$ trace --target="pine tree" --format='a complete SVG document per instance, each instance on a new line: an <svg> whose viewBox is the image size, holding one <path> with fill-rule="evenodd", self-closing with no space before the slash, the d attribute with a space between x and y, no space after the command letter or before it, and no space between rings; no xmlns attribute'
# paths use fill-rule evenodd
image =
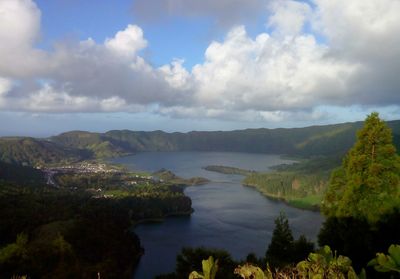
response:
<svg viewBox="0 0 400 279"><path fill-rule="evenodd" d="M266 259L269 264L273 267L281 267L291 262L294 242L294 240L291 229L290 229L288 220L284 213L281 213L279 217L275 221L275 228L273 232L272 238L267 250L266 255Z"/></svg>
<svg viewBox="0 0 400 279"><path fill-rule="evenodd" d="M357 134L357 140L355 144L343 160L343 165L332 173L329 188L326 194L322 205L323 213L328 217L347 217L364 218L373 223L377 221L383 214L388 213L396 207L400 207L400 160L392 141L392 134L390 129L385 122L380 119L378 113L372 113L366 119L364 126Z"/></svg>

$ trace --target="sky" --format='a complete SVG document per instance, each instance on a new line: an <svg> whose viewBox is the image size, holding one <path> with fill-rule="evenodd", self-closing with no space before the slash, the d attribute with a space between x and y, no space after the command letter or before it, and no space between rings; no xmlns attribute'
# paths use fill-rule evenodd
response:
<svg viewBox="0 0 400 279"><path fill-rule="evenodd" d="M105 131L115 129L180 131L203 130L228 130L250 128L300 127L361 120L372 111L378 111L385 120L400 119L400 0L313 0L305 1L283 0L85 0L0 0L0 136L13 135L48 136L71 130Z"/></svg>

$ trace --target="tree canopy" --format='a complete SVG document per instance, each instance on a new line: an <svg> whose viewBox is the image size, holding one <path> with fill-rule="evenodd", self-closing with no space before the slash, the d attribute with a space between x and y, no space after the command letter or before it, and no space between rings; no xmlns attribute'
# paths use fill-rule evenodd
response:
<svg viewBox="0 0 400 279"><path fill-rule="evenodd" d="M379 114L375 112L367 116L363 128L357 132L357 141L345 157L341 166L332 173L329 187L323 201L322 206L323 213L328 217L347 217L364 218L373 223L377 221L382 215L390 212L395 208L400 206L400 159L392 142L392 134L391 130L384 121L379 118Z"/></svg>

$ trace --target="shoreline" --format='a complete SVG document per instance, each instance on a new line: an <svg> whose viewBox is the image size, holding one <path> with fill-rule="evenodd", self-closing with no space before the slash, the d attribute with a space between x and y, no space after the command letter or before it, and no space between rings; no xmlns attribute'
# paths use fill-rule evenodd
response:
<svg viewBox="0 0 400 279"><path fill-rule="evenodd" d="M283 197L278 196L267 193L259 189L257 185L247 184L242 183L242 186L254 189L255 190L263 196L271 200L282 202L291 207L298 209L312 211L316 212L320 212L320 207L315 205L306 205L302 206L294 204L294 202L298 201L296 199L290 200L288 200Z"/></svg>

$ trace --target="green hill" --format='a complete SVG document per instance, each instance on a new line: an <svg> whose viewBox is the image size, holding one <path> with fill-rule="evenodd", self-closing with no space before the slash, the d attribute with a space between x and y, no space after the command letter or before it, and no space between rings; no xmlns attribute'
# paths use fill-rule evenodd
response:
<svg viewBox="0 0 400 279"><path fill-rule="evenodd" d="M9 163L34 166L48 164L63 162L79 161L90 156L89 152L85 150L80 150L73 148L69 148L50 141L25 137L8 137L4 138L0 138L0 161Z"/></svg>
<svg viewBox="0 0 400 279"><path fill-rule="evenodd" d="M268 129L263 128L229 131L212 131L208 132L194 131L186 133L168 133L161 131L154 131L150 132L123 130L115 130L104 133L94 133L74 131L62 134L51 138L51 141L68 147L89 149L97 157L110 157L125 154L144 151L220 151L285 154L295 156L309 157L318 156L343 155L355 142L356 131L362 126L362 122L356 122L331 125L304 127L306 128ZM400 147L400 121L392 121L387 123L392 128L396 143Z"/></svg>
<svg viewBox="0 0 400 279"><path fill-rule="evenodd" d="M51 138L51 141L59 144L66 147L73 148L85 149L91 152L95 157L100 158L106 158L124 155L131 152L123 147L124 143L117 142L103 134L98 133L94 133L83 131L70 131Z"/></svg>
<svg viewBox="0 0 400 279"><path fill-rule="evenodd" d="M355 142L356 131L362 126L362 122L340 124L300 128L258 129L250 129L230 131L194 131L186 133L168 133L161 131L154 131L150 132L123 130L115 130L104 133L96 133L81 131L71 131L46 139L22 138L0 138L0 161L31 165L76 161L91 158L110 158L145 151L218 151L275 154L284 154L292 156L308 157L325 156L343 156ZM393 131L395 145L400 149L400 120L387 122Z"/></svg>

